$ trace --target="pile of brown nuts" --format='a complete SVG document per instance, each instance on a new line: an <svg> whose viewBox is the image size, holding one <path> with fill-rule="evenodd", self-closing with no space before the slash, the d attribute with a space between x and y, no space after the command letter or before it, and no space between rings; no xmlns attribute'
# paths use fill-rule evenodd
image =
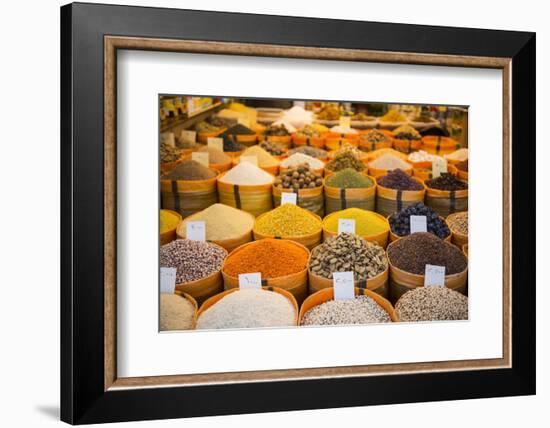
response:
<svg viewBox="0 0 550 428"><path fill-rule="evenodd" d="M353 271L355 280L359 281L371 278L383 272L388 266L388 261L383 248L376 243L367 241L354 234L346 233L342 233L337 236L331 237L312 251L309 266L311 273L331 280L333 272L340 272Z"/></svg>
<svg viewBox="0 0 550 428"><path fill-rule="evenodd" d="M305 163L290 167L281 173L274 182L275 186L281 187L285 189L293 189L314 188L322 185L322 178L320 174L314 172L307 163Z"/></svg>

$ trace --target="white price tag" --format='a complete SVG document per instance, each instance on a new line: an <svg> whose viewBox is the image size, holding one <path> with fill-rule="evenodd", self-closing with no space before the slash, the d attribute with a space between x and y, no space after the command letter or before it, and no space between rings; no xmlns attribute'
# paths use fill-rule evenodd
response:
<svg viewBox="0 0 550 428"><path fill-rule="evenodd" d="M445 266L438 266L434 265L426 264L425 269L425 274L424 285L425 287L434 286L445 286Z"/></svg>
<svg viewBox="0 0 550 428"><path fill-rule="evenodd" d="M180 134L180 139L185 142L190 143L195 143L196 141L196 131L184 130L182 130Z"/></svg>
<svg viewBox="0 0 550 428"><path fill-rule="evenodd" d="M177 269L169 267L160 267L160 292L162 293L173 294L175 290L176 282L176 277Z"/></svg>
<svg viewBox="0 0 550 428"><path fill-rule="evenodd" d="M262 286L261 281L261 273L256 273L238 274L239 286L240 289L261 289Z"/></svg>
<svg viewBox="0 0 550 428"><path fill-rule="evenodd" d="M446 173L447 171L447 160L443 158L435 158L432 162L432 177L435 178L439 177L442 173Z"/></svg>
<svg viewBox="0 0 550 428"><path fill-rule="evenodd" d="M209 165L209 153L207 152L193 152L192 155L192 160L193 160L200 163L204 166L208 167Z"/></svg>
<svg viewBox="0 0 550 428"><path fill-rule="evenodd" d="M197 241L205 241L206 231L205 221L188 221L186 224L186 239Z"/></svg>
<svg viewBox="0 0 550 428"><path fill-rule="evenodd" d="M258 166L258 160L257 156L241 156L240 161L243 162L248 162L256 166Z"/></svg>
<svg viewBox="0 0 550 428"><path fill-rule="evenodd" d="M296 205L297 203L297 195L296 193L288 192L285 192L281 193L281 205L287 204L291 204Z"/></svg>
<svg viewBox="0 0 550 428"><path fill-rule="evenodd" d="M410 218L410 234L412 234L418 232L427 232L427 220L426 216L419 216L411 215Z"/></svg>
<svg viewBox="0 0 550 428"><path fill-rule="evenodd" d="M345 233L350 233L355 234L355 220L353 219L339 219L338 224L338 234Z"/></svg>
<svg viewBox="0 0 550 428"><path fill-rule="evenodd" d="M332 277L333 275L334 300L349 300L355 298L354 283L354 276L353 272L333 272Z"/></svg>
<svg viewBox="0 0 550 428"><path fill-rule="evenodd" d="M223 138L215 137L208 137L207 142L207 146L218 150L223 151L224 145L224 143Z"/></svg>
<svg viewBox="0 0 550 428"><path fill-rule="evenodd" d="M350 128L351 126L351 117L349 116L341 116L339 119L339 123L340 127L346 128Z"/></svg>

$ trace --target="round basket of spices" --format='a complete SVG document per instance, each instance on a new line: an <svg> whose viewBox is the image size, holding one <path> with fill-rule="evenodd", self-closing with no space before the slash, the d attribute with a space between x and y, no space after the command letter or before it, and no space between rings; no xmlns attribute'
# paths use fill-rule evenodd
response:
<svg viewBox="0 0 550 428"><path fill-rule="evenodd" d="M419 232L390 243L387 249L387 253L390 270L390 295L393 302L397 301L407 291L424 286L426 264L445 267L445 286L459 292L465 294L466 288L468 264L466 258L460 249L448 242L441 240L431 233Z"/></svg>
<svg viewBox="0 0 550 428"><path fill-rule="evenodd" d="M308 210L315 214L320 216L324 215L323 181L320 174L312 170L309 164L300 164L288 168L280 173L276 178L272 190L274 205L278 207L281 203L281 197L282 193L296 193L296 202L298 206Z"/></svg>
<svg viewBox="0 0 550 428"><path fill-rule="evenodd" d="M457 178L453 175L449 173L442 173L439 177L425 181L426 191L426 205L430 207L444 217L455 212L464 211L468 211L468 183Z"/></svg>
<svg viewBox="0 0 550 428"><path fill-rule="evenodd" d="M334 212L323 219L323 235L325 240L330 237L338 234L338 225L340 219L351 219L355 220L355 233L367 241L376 242L384 248L387 246L390 228L388 221L385 217L375 212L356 208L347 208L349 209Z"/></svg>
<svg viewBox="0 0 550 428"><path fill-rule="evenodd" d="M343 233L328 239L322 244L313 249L308 260L309 292L313 293L325 288L333 287L332 273L350 271L354 272L355 285L359 288L365 288L384 296L388 295L387 281L388 277L388 262L384 249L376 243L367 241L353 234Z"/></svg>
<svg viewBox="0 0 550 428"><path fill-rule="evenodd" d="M447 217L447 222L449 226L452 233L452 243L461 248L468 243L468 211L463 211L452 214Z"/></svg>
<svg viewBox="0 0 550 428"><path fill-rule="evenodd" d="M396 169L383 176L376 177L376 211L380 214L386 217L405 208L418 202L423 202L426 190L424 184L416 178L411 177L400 169Z"/></svg>
<svg viewBox="0 0 550 428"><path fill-rule="evenodd" d="M347 145L340 150L330 153L329 154L330 161L325 166L325 177L347 168L351 168L359 172L367 172L367 166L360 157L368 158L362 153L351 146Z"/></svg>
<svg viewBox="0 0 550 428"><path fill-rule="evenodd" d="M216 170L220 172L224 172L230 169L232 165L232 157L225 153L221 150L211 147L205 147L198 148L197 152L205 152L209 154L209 163L208 167L211 169ZM191 158L191 155L188 155L188 158Z"/></svg>
<svg viewBox="0 0 550 428"><path fill-rule="evenodd" d="M368 130L359 132L359 148L364 151L370 152L384 148L393 148L393 134L390 130L376 129L372 129Z"/></svg>
<svg viewBox="0 0 550 428"><path fill-rule="evenodd" d="M255 219L253 215L247 212L219 203L217 203L199 212L188 217L180 223L177 229L177 236L182 239L186 238L187 223L191 221L204 221L206 230L205 237L208 242L212 242L224 248L229 252L241 245L253 240L252 231Z"/></svg>
<svg viewBox="0 0 550 428"><path fill-rule="evenodd" d="M422 181L428 180L433 178L432 171L431 162L428 167L413 167L413 176L417 178ZM454 165L448 164L447 167L447 172L453 175L461 177L457 169Z"/></svg>
<svg viewBox="0 0 550 428"><path fill-rule="evenodd" d="M435 236L448 242L451 242L451 231L448 224L443 217L439 216L436 212L422 203L418 202L405 208L400 211L388 216L388 221L390 225L390 242L392 242L402 238L402 237L410 235L410 216L425 216L426 220L427 232L434 234Z"/></svg>
<svg viewBox="0 0 550 428"><path fill-rule="evenodd" d="M246 289L232 288L213 296L203 303L197 315L197 329L254 328L296 326L298 322L298 304L294 296L289 292L278 287L266 286L261 289Z"/></svg>
<svg viewBox="0 0 550 428"><path fill-rule="evenodd" d="M468 320L468 297L458 292L446 287L419 287L404 294L397 302L395 306L395 311L401 322L437 321L460 320Z"/></svg>
<svg viewBox="0 0 550 428"><path fill-rule="evenodd" d="M299 206L291 204L284 204L272 210L257 217L254 224L253 233L255 240L267 238L282 239L287 239L301 244L310 249L316 246L321 242L322 234L322 221L319 216Z"/></svg>
<svg viewBox="0 0 550 428"><path fill-rule="evenodd" d="M375 207L376 183L374 178L363 173L360 173L351 168L346 168L335 173L324 179L325 211L327 215L331 213L349 208L358 208L373 211Z"/></svg>
<svg viewBox="0 0 550 428"><path fill-rule="evenodd" d="M208 140L208 138L217 137L224 132L224 128L219 128L219 129L215 131L203 132L198 132L197 135L197 141L201 143L206 144Z"/></svg>
<svg viewBox="0 0 550 428"><path fill-rule="evenodd" d="M387 174L392 171L398 169L402 171L408 175L412 175L413 171L412 165L405 160L391 153L386 153L368 162L368 170L370 175L376 177Z"/></svg>
<svg viewBox="0 0 550 428"><path fill-rule="evenodd" d="M305 154L299 153L294 153L287 158L282 161L280 165L280 172L282 173L296 167L303 166L304 164L308 166L310 171L316 173L322 177L323 175L325 164L324 162L314 157Z"/></svg>
<svg viewBox="0 0 550 428"><path fill-rule="evenodd" d="M253 145L257 142L258 138L256 132L246 126L240 124L236 124L224 131L223 137L227 138L233 141L249 147Z"/></svg>
<svg viewBox="0 0 550 428"><path fill-rule="evenodd" d="M217 185L220 202L227 205L240 209L256 216L273 209L272 192L272 187L275 177L262 169L248 162L244 162L238 164L230 170L222 174L218 179Z"/></svg>
<svg viewBox="0 0 550 428"><path fill-rule="evenodd" d="M458 178L465 181L468 181L468 159L465 160L460 162L459 162L454 165L455 170L456 168Z"/></svg>
<svg viewBox="0 0 550 428"><path fill-rule="evenodd" d="M345 137L338 135L330 134L330 133L325 136L325 146L327 150L332 151L336 151L347 145L354 147L358 147L359 143L359 139L357 137L353 138L349 136L354 134L349 134Z"/></svg>
<svg viewBox="0 0 550 428"><path fill-rule="evenodd" d="M408 125L403 125L398 127L393 130L394 137L393 142L393 147L398 151L405 153L410 153L414 151L419 150L422 146L422 138L420 133L414 128Z"/></svg>
<svg viewBox="0 0 550 428"><path fill-rule="evenodd" d="M245 244L234 250L225 260L222 272L225 290L239 287L238 274L260 272L262 277L262 284L266 286L272 286L281 288L293 294L299 304L307 295L307 263L309 256L309 250L304 246L292 240L267 238Z"/></svg>
<svg viewBox="0 0 550 428"><path fill-rule="evenodd" d="M449 137L439 136L423 136L422 139L422 150L432 154L443 155L450 154L459 149L460 149L461 145L455 140Z"/></svg>
<svg viewBox="0 0 550 428"><path fill-rule="evenodd" d="M161 208L168 209L178 212L182 217L186 217L207 207L217 202L218 198L216 190L216 181L220 172L208 168L196 161L188 159L180 163L168 173L161 176L160 184L161 198Z"/></svg>
<svg viewBox="0 0 550 428"><path fill-rule="evenodd" d="M160 267L167 267L176 268L176 290L189 294L196 300L199 305L209 297L223 290L221 271L227 252L224 248L212 243L183 239L178 239L160 247Z"/></svg>
<svg viewBox="0 0 550 428"><path fill-rule="evenodd" d="M160 209L160 245L166 244L176 239L176 231L178 227L182 220L182 216L177 212L170 210Z"/></svg>
<svg viewBox="0 0 550 428"><path fill-rule="evenodd" d="M190 330L195 329L198 309L198 305L195 299L189 294L176 290L174 294L162 293L160 295L160 331L185 330Z"/></svg>
<svg viewBox="0 0 550 428"><path fill-rule="evenodd" d="M277 175L278 171L279 171L280 161L273 156L268 152L259 146L255 145L244 150L239 158L233 158L233 165L237 165L249 157L256 158L257 166L265 171L273 175Z"/></svg>
<svg viewBox="0 0 550 428"><path fill-rule="evenodd" d="M382 296L368 289L355 288L355 299L334 301L334 288L330 287L318 291L308 297L303 303L300 309L299 320L299 326L320 325L344 325L378 323L393 322L400 322L393 307L389 301Z"/></svg>

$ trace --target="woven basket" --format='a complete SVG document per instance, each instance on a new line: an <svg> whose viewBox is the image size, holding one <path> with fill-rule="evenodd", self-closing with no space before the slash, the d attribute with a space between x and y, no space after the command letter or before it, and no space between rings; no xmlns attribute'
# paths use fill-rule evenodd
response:
<svg viewBox="0 0 550 428"><path fill-rule="evenodd" d="M318 291L307 298L302 304L299 315L299 325L301 325L304 315L312 308L326 302L334 299L334 289L330 287ZM399 320L393 306L391 304L388 300L373 291L366 289L355 288L355 296L366 295L370 297L387 312L393 322L398 322Z"/></svg>
<svg viewBox="0 0 550 428"><path fill-rule="evenodd" d="M219 179L223 178L225 173L218 178L217 186L220 202L225 204L242 210L250 213L255 216L257 216L272 209L273 208L272 193L272 183L257 185L235 185L221 182Z"/></svg>
<svg viewBox="0 0 550 428"><path fill-rule="evenodd" d="M364 188L341 188L326 186L326 179L324 180L325 198L325 212L327 215L331 213L349 208L358 208L371 211L375 210L376 180L372 177L366 176L372 180L374 184L370 187Z"/></svg>
<svg viewBox="0 0 550 428"><path fill-rule="evenodd" d="M460 149L461 145L455 140L449 137L439 136L424 136L421 141L422 141L421 149L427 152L432 154L443 155L449 154L459 149Z"/></svg>
<svg viewBox="0 0 550 428"><path fill-rule="evenodd" d="M297 194L297 205L313 213L320 217L324 217L324 209L323 186L313 188L297 189L283 189L277 186L273 185L272 191L274 206L277 207L281 205L281 194L283 191L288 192L292 192Z"/></svg>
<svg viewBox="0 0 550 428"><path fill-rule="evenodd" d="M218 176L205 180L171 180L161 179L161 208L168 209L178 212L184 218L208 207L213 204L218 202L218 197L216 189L216 184Z"/></svg>
<svg viewBox="0 0 550 428"><path fill-rule="evenodd" d="M447 222L452 233L452 243L454 244L461 249L462 249L464 245L468 244L468 234L463 234L455 230L450 226L451 222ZM457 212L457 213L452 214L447 217L447 220L451 219L459 214L462 214Z"/></svg>
<svg viewBox="0 0 550 428"><path fill-rule="evenodd" d="M463 190L449 191L434 189L426 186L425 204L434 210L441 216L446 217L453 213L461 211L468 211L468 189Z"/></svg>
<svg viewBox="0 0 550 428"><path fill-rule="evenodd" d="M377 177L376 212L386 217L405 208L418 202L423 202L426 190L424 183L413 177L418 183L422 184L422 190L411 191L390 189L382 186L378 184L378 179L381 177Z"/></svg>
<svg viewBox="0 0 550 428"><path fill-rule="evenodd" d="M178 217L180 219L179 220L175 227L163 233L160 233L160 245L164 245L176 239L177 236L176 233L177 230L182 221L182 217L178 212L171 210L164 210Z"/></svg>

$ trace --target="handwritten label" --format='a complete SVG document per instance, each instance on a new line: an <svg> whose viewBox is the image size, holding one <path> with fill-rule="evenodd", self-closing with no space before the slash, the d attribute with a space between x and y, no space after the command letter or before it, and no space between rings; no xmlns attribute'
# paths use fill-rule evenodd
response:
<svg viewBox="0 0 550 428"><path fill-rule="evenodd" d="M240 161L243 162L248 162L256 166L258 166L258 160L257 156L252 156L241 156Z"/></svg>
<svg viewBox="0 0 550 428"><path fill-rule="evenodd" d="M296 205L297 203L297 194L295 193L288 192L285 192L281 193L281 205L287 204L291 204Z"/></svg>
<svg viewBox="0 0 550 428"><path fill-rule="evenodd" d="M349 116L341 116L339 119L339 123L340 127L346 128L350 128L351 126L351 117Z"/></svg>
<svg viewBox="0 0 550 428"><path fill-rule="evenodd" d="M175 290L176 280L176 275L177 269L170 267L160 267L160 292L162 293L173 294Z"/></svg>
<svg viewBox="0 0 550 428"><path fill-rule="evenodd" d="M355 298L354 281L354 276L353 272L333 272L333 280L334 296L334 300L349 300Z"/></svg>
<svg viewBox="0 0 550 428"><path fill-rule="evenodd" d="M438 266L434 265L426 264L425 269L425 274L424 285L425 287L434 286L445 286L445 266Z"/></svg>
<svg viewBox="0 0 550 428"><path fill-rule="evenodd" d="M418 232L427 232L427 220L426 216L421 216L411 215L410 218L410 233L412 234Z"/></svg>
<svg viewBox="0 0 550 428"><path fill-rule="evenodd" d="M208 137L207 142L207 146L218 150L223 151L224 147L224 143L223 138L215 137Z"/></svg>
<svg viewBox="0 0 550 428"><path fill-rule="evenodd" d="M443 158L437 158L433 159L432 164L432 177L435 178L439 177L442 173L446 173L447 171L447 160Z"/></svg>
<svg viewBox="0 0 550 428"><path fill-rule="evenodd" d="M180 139L185 142L190 143L195 143L196 141L196 131L184 130L182 130L180 134Z"/></svg>
<svg viewBox="0 0 550 428"><path fill-rule="evenodd" d="M206 238L205 239L206 234L206 226L204 221L188 221L186 224L186 238L190 240L199 241L205 242Z"/></svg>
<svg viewBox="0 0 550 428"><path fill-rule="evenodd" d="M239 288L242 289L261 289L262 286L261 281L261 273L256 273L238 274Z"/></svg>
<svg viewBox="0 0 550 428"><path fill-rule="evenodd" d="M239 117L237 120L238 124L240 124L246 127L250 127L250 122L248 118Z"/></svg>
<svg viewBox="0 0 550 428"><path fill-rule="evenodd" d="M355 220L353 219L339 219L338 224L338 234L345 233L350 233L354 234L355 232Z"/></svg>
<svg viewBox="0 0 550 428"><path fill-rule="evenodd" d="M207 167L208 167L209 163L209 153L207 152L193 152L192 155L192 160L196 161Z"/></svg>

